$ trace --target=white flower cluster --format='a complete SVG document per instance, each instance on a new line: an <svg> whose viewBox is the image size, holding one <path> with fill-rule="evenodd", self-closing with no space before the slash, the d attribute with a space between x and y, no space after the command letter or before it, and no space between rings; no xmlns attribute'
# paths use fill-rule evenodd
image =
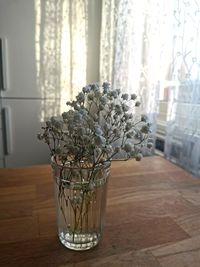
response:
<svg viewBox="0 0 200 267"><path fill-rule="evenodd" d="M52 117L43 128L43 133L38 134L38 138L48 144L52 155L55 159L59 159L63 164L67 161L73 162L74 166L80 166L83 162L92 167L110 160L121 152L125 153L127 159L134 158L141 161L142 155L142 147L152 148L152 143L149 137L150 130L150 126L145 115L138 116L136 110L140 103L137 99L136 95L121 94L120 89L111 90L109 83L105 82L102 86L95 84L91 84L84 87L80 93L76 96L76 100L66 103L72 108L68 111L63 113L60 118ZM134 110L129 110L131 105Z"/></svg>

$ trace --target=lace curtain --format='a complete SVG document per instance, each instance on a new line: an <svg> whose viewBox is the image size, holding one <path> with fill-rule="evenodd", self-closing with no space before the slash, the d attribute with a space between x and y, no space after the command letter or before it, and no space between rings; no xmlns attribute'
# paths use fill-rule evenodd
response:
<svg viewBox="0 0 200 267"><path fill-rule="evenodd" d="M158 91L164 76L162 71L166 61L165 47L169 44L165 33L169 31L170 24L166 19L170 5L166 1L152 0L131 1L123 0L102 0L101 24L100 65L100 83L106 80L112 83L115 88L119 87L125 92L131 93L135 92L142 97L142 109L149 114L153 123L157 109ZM43 99L43 117L59 114L59 105L62 110L65 103L60 100L72 99L83 85L87 83L87 57L88 35L88 10L91 3L86 0L48 0L44 1L40 0L35 0L36 20L36 48L37 70L38 85Z"/></svg>
<svg viewBox="0 0 200 267"><path fill-rule="evenodd" d="M158 106L158 98L159 88L162 84L166 75L165 71L167 62L167 55L166 53L169 40L167 34L171 28L170 20L167 19L170 11L171 1L149 0L135 0L131 1L123 0L103 0L102 9L102 31L101 35L100 76L101 80L107 80L111 82L115 88L120 88L125 92L138 94L142 100L142 108L149 116L155 126L155 116Z"/></svg>
<svg viewBox="0 0 200 267"><path fill-rule="evenodd" d="M199 116L200 112L200 48L199 50L200 38L199 30L200 24L200 4L195 0L171 0L167 1L153 0L130 1L124 0L103 0L101 46L101 60L100 65L101 75L101 79L111 81L114 86L122 88L124 92L135 92L141 96L143 100L142 105L143 110L149 114L154 125L156 125L156 116L158 104L158 89L165 89L166 83L170 85L170 101L168 107L168 111L165 144L165 154L166 158L179 164L193 173L200 176L200 120Z"/></svg>
<svg viewBox="0 0 200 267"><path fill-rule="evenodd" d="M174 23L172 35L173 40L172 62L169 74L169 77L174 85L170 89L170 104L168 112L167 133L165 150L165 154L167 158L179 164L196 175L200 176L200 116L199 118L200 110L200 51L199 47L200 43L200 5L198 1L194 0L187 1L177 0L174 3L173 21Z"/></svg>
<svg viewBox="0 0 200 267"><path fill-rule="evenodd" d="M87 51L88 18L88 0L44 0L35 0L36 28L36 33L35 37L36 43L37 79L38 87L39 88L42 100L42 104L41 121L53 115L56 116L65 106L65 102L74 98L80 88L86 84Z"/></svg>
<svg viewBox="0 0 200 267"><path fill-rule="evenodd" d="M199 33L200 19L200 7L197 0L171 0L167 1L153 0L102 0L100 50L100 82L107 81L111 82L114 88L120 88L125 92L138 94L142 99L141 109L148 114L152 123L156 125L156 115L158 111L158 100L159 90L164 88L166 80L173 84L170 88L170 104L168 109L166 142L165 149L165 157L183 166L194 173L200 176L200 156L198 152L200 148L200 123L198 115L200 111L200 83L199 79L200 53L199 47L200 39ZM42 99L42 118L58 114L65 104L65 99L72 99L83 85L87 83L88 17L88 8L92 6L89 0L35 0L36 20L36 45L37 77ZM154 126L153 133L157 130Z"/></svg>

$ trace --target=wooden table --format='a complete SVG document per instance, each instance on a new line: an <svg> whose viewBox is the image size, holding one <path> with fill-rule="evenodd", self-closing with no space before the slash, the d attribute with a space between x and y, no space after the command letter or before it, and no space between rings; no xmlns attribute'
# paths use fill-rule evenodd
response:
<svg viewBox="0 0 200 267"><path fill-rule="evenodd" d="M57 237L56 221L53 190L53 180L51 176L51 169L49 165L12 169L0 169L0 266L13 266L17 267L42 266L49 267L53 266L60 267L68 266L85 267L91 266L118 267L130 266L137 267L155 267L159 266L170 267L181 267L185 266L200 267L200 181L180 168L159 157L147 157L141 162L132 161L124 162L113 162L109 185L106 225L103 238L100 244L92 250L83 252L76 252L66 249L59 241Z"/></svg>

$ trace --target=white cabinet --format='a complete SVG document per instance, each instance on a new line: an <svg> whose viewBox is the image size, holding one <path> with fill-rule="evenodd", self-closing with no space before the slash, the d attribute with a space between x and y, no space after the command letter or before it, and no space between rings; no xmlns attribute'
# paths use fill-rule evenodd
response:
<svg viewBox="0 0 200 267"><path fill-rule="evenodd" d="M33 0L0 0L0 38L6 41L5 49L1 49L4 61L0 62L0 67L5 75L8 86L0 89L0 111L3 116L3 124L0 128L0 167L4 162L4 167L14 167L32 165L36 164L49 163L49 152L47 146L37 140L37 133L40 129L41 125L41 115L44 110L41 106L44 101L41 96L41 93L37 84L36 57L35 51L36 45L36 39L35 1ZM44 108L50 109L48 103Z"/></svg>
<svg viewBox="0 0 200 267"><path fill-rule="evenodd" d="M2 120L1 105L1 99L0 102L0 168L4 167L3 166L4 151L3 150L3 139L2 132L3 134L2 129Z"/></svg>
<svg viewBox="0 0 200 267"><path fill-rule="evenodd" d="M11 100L4 100L3 105L3 109L7 109L6 119L7 123L6 136L6 144L7 149L5 157L5 167L14 167L31 165L40 164L48 164L50 159L49 155L49 151L47 145L37 139L37 134L40 130L43 123L40 122L41 112L41 100L27 100L13 99Z"/></svg>
<svg viewBox="0 0 200 267"><path fill-rule="evenodd" d="M35 11L34 0L0 0L0 38L6 38L7 48L7 70L8 87L6 91L2 93L2 97L19 97L21 98L40 97L40 93L37 89L36 82L36 61L35 48L36 44L35 37Z"/></svg>
<svg viewBox="0 0 200 267"><path fill-rule="evenodd" d="M4 156L3 147L3 142L2 129L0 129L0 161L3 161Z"/></svg>

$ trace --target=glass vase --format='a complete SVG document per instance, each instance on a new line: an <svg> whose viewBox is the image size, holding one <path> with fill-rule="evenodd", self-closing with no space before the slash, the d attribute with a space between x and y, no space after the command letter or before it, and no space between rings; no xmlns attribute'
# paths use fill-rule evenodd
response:
<svg viewBox="0 0 200 267"><path fill-rule="evenodd" d="M92 167L94 168L83 165L79 167L74 167L72 162L68 162L64 164L59 164L52 160L53 173L55 184L55 194L57 213L58 236L62 244L69 249L78 250L87 250L97 245L99 242L102 236L105 218L106 204L107 183L110 170L110 162L106 162L105 164Z"/></svg>

